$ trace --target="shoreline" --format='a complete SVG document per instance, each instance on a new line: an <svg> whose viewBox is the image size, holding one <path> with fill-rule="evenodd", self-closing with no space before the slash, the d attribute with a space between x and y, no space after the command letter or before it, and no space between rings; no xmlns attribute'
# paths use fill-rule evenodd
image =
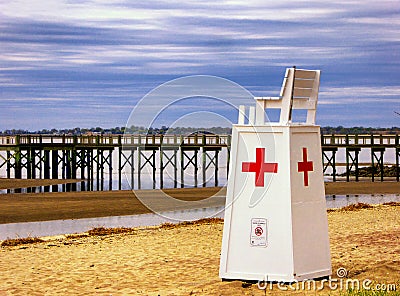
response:
<svg viewBox="0 0 400 296"><path fill-rule="evenodd" d="M133 192L129 190L119 191L93 191L71 192L1 194L0 199L1 204L0 211L0 224L26 222L90 218L144 214L163 211L177 211L205 207L223 206L227 188L215 187L199 188L168 189L160 190L137 190ZM326 195L389 194L400 194L400 182L337 182L333 183L325 183ZM140 199L157 206L152 211L145 206ZM173 199L166 199L166 196Z"/></svg>
<svg viewBox="0 0 400 296"><path fill-rule="evenodd" d="M348 182L344 181L329 182L325 182L325 190L327 195L338 194L400 194L400 182L393 180L381 182L380 181L372 182L369 180L360 180L359 182L353 181ZM0 178L0 190L47 186L78 183L86 180L76 179L24 179L4 178ZM131 190L112 190L106 192L112 192L129 191ZM180 190L180 188L172 188L164 190ZM105 192L103 191L83 191L86 192ZM133 190L136 191L153 190L151 189L144 189L142 190ZM79 193L82 191L76 191L68 193ZM196 189L194 188L183 188L183 190L189 189ZM12 194L21 194L19 193L9 193ZM43 194L41 193L31 193L34 194ZM225 187L216 187L220 189ZM215 188L213 187L205 187L208 188ZM52 194L51 192L45 194ZM27 192L22 194L28 194Z"/></svg>
<svg viewBox="0 0 400 296"><path fill-rule="evenodd" d="M0 178L0 190L9 189L15 189L32 187L47 186L56 185L69 184L76 183L84 181L85 180L77 179L26 179L4 178Z"/></svg>
<svg viewBox="0 0 400 296"><path fill-rule="evenodd" d="M364 181L354 182L325 182L325 189L326 195L339 195L362 194L400 194L400 182L392 181L378 182Z"/></svg>

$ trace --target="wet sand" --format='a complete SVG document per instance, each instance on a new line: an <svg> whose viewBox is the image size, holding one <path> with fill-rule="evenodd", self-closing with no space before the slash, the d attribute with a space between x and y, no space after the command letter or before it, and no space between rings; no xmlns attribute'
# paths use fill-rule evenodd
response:
<svg viewBox="0 0 400 296"><path fill-rule="evenodd" d="M335 194L336 195L359 194L400 194L400 182L376 182L364 181L362 182L325 182L325 188L326 194L331 195Z"/></svg>
<svg viewBox="0 0 400 296"><path fill-rule="evenodd" d="M52 185L63 184L76 183L82 181L78 179L14 179L0 178L0 189L10 189L25 188L29 187L48 186Z"/></svg>
<svg viewBox="0 0 400 296"><path fill-rule="evenodd" d="M240 281L222 282L218 275L223 223L217 222L194 225L170 227L153 227L137 229L132 233L101 236L90 236L82 235L53 237L42 243L9 247L0 247L0 295L165 295L316 295L316 291L281 291L276 284L264 291L258 289L256 284L245 284ZM348 272L348 278L361 280L368 279L373 281L372 288L377 284L390 284L397 283L397 290L400 290L400 206L374 206L373 208L350 212L334 211L328 213L332 266L335 273L338 268L345 268ZM327 287L317 295L343 295L339 289L332 291ZM288 290L290 286L282 286Z"/></svg>
<svg viewBox="0 0 400 296"><path fill-rule="evenodd" d="M391 181L383 182L379 182L362 181L358 182L326 182L325 185L326 194L393 194L400 193L400 182ZM12 179L0 178L0 189L6 189L21 188L53 185L60 184L76 183L82 180L68 179L62 179L64 180L56 179Z"/></svg>
<svg viewBox="0 0 400 296"><path fill-rule="evenodd" d="M11 223L41 221L65 219L91 218L98 217L130 215L152 213L136 196L137 194L142 199L157 205L158 211L165 211L182 210L197 207L205 207L224 206L224 198L206 200L207 198L216 194L225 196L225 190L220 188L189 188L186 189L144 190L134 192L128 191L71 192L47 193L9 194L0 195L0 224L7 223ZM177 205L165 198L167 195L176 199L190 202Z"/></svg>
<svg viewBox="0 0 400 296"><path fill-rule="evenodd" d="M139 201L135 194L140 194L140 197L158 204L160 211L180 210L192 207L200 207L197 203L189 203L177 206L168 202L164 197L167 195L179 200L192 201L197 201L204 200L203 206L221 206L224 204L222 199L215 201L207 201L206 199L214 195L226 196L226 188L211 187L209 188L196 188L174 189L154 190L142 190L133 192L128 190L124 191L73 192L44 193L8 194L0 195L0 224L9 223L85 218L128 215L148 213L152 212ZM400 182L336 182L334 183L325 183L326 194L400 194ZM23 181L36 181L41 182L44 180L19 180L16 182ZM11 182L4 179L0 179L0 186L2 182Z"/></svg>

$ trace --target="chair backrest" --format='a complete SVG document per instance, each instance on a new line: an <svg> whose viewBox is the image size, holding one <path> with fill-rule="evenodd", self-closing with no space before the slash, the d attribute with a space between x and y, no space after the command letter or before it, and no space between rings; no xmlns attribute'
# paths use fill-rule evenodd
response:
<svg viewBox="0 0 400 296"><path fill-rule="evenodd" d="M307 110L307 115L306 124L314 125L315 123L316 108L318 97L320 77L320 70L312 70L298 69L294 68L287 68L281 89L280 97L255 97L257 103L255 113L255 124L265 124L265 109L274 108L279 108L281 111L279 123L283 126L292 122L292 109L303 109Z"/></svg>

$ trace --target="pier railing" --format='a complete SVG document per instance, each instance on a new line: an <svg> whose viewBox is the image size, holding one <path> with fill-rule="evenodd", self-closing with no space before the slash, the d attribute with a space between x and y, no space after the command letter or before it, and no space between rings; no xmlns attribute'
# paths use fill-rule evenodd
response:
<svg viewBox="0 0 400 296"><path fill-rule="evenodd" d="M110 145L114 146L123 145L143 145L147 144L152 145L159 145L163 144L172 145L190 144L193 145L230 145L230 135L198 135L198 134L186 136L180 135L136 135L84 135L80 136L70 135L27 135L5 136L0 136L0 146L10 146L22 144L79 144L102 145ZM362 146L382 145L388 147L395 147L400 145L400 135L385 135L381 134L363 135L334 135L321 135L321 140L322 146L347 146L351 145Z"/></svg>
<svg viewBox="0 0 400 296"><path fill-rule="evenodd" d="M377 145L389 147L394 147L399 146L399 135L385 135L381 134L363 135L337 135L321 135L322 146L348 146L353 145L361 147L369 147Z"/></svg>
<svg viewBox="0 0 400 296"><path fill-rule="evenodd" d="M0 146L32 145L51 144L94 145L109 145L115 147L125 145L132 145L136 146L147 145L171 145L175 146L184 145L200 145L198 146L214 145L225 146L230 145L230 135L200 135L196 134L187 136L179 135L98 135L85 135L81 136L67 135L27 135L5 136L0 136Z"/></svg>

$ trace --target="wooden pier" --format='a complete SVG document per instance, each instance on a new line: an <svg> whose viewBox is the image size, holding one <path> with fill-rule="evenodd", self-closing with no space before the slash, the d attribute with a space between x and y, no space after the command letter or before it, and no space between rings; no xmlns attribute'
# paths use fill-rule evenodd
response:
<svg viewBox="0 0 400 296"><path fill-rule="evenodd" d="M207 182L207 172L211 170L214 177L214 186L218 186L219 152L223 149L227 149L230 145L230 135L199 135L195 134L190 136L162 135L120 135L98 136L68 136L28 135L6 136L0 137L0 169L5 168L7 178L48 179L87 179L89 188L83 188L83 190L103 190L106 172L108 176L109 189L112 189L113 166L117 165L118 177L118 190L122 185L123 172L131 178L130 182L132 189L137 181L137 188L141 190L143 173L145 169L152 171L152 187L164 188L164 173L168 168L173 170L174 188L185 187L185 172L190 169L194 171L193 176L194 187L199 187L199 156L201 156L201 167L202 181L201 186L205 187ZM113 156L116 150L118 161L113 163ZM160 172L159 184L156 179L157 168ZM228 155L226 165L228 167L229 157ZM55 184L52 191L57 191Z"/></svg>
<svg viewBox="0 0 400 296"><path fill-rule="evenodd" d="M354 173L354 180L359 182L359 171L360 167L371 167L372 169L371 179L374 183L376 176L380 181L384 181L384 154L390 150L395 153L394 154L395 163L390 163L390 165L394 165L396 173L395 175L396 181L399 181L400 172L399 168L400 152L399 135L384 135L374 134L370 135L321 135L321 144L322 148L324 173L330 168L332 169L332 175L333 181L336 181L337 175L337 167L345 165L346 167L346 181L350 181L352 170ZM359 157L362 150L369 150L370 162L359 163ZM339 150L344 150L346 159L344 163L337 163L336 156Z"/></svg>
<svg viewBox="0 0 400 296"><path fill-rule="evenodd" d="M222 151L226 153L222 163L228 175L230 135L204 135L194 134L189 136L165 135L114 135L80 136L32 135L0 136L0 168L8 178L47 179L84 179L88 181L81 190L103 190L104 184L109 183L108 188L112 189L113 170L117 169L118 187L113 189L121 189L123 173L130 177L131 187L142 188L144 170L151 171L152 188L163 188L165 171L172 172L173 188L186 187L188 181L185 174L189 169L192 173L191 187L205 187L211 180L206 177L211 175L214 187L219 185L219 170L221 163L220 156ZM371 181L384 181L384 154L391 150L394 160L389 164L396 167L395 181L399 181L399 171L400 152L399 135L377 135L321 135L324 173L329 173L334 181L338 180L338 167L345 167L346 181L354 180L359 181L359 167L373 167ZM370 156L370 161L359 163L360 153L367 149ZM338 153L345 153L345 161L337 162ZM56 191L58 185L54 185L52 191Z"/></svg>

